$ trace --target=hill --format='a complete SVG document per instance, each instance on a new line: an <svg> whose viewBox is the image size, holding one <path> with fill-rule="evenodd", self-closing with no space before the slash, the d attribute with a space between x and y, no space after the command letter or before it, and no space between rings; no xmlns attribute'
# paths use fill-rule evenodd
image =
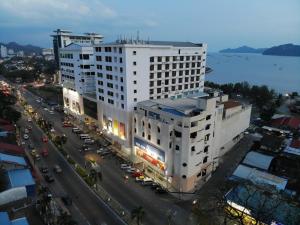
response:
<svg viewBox="0 0 300 225"><path fill-rule="evenodd" d="M256 49L248 46L240 46L242 47L234 48L229 48L218 51L221 53L261 53L265 51L267 49L265 48L260 48Z"/></svg>
<svg viewBox="0 0 300 225"><path fill-rule="evenodd" d="M23 52L27 55L33 53L37 54L41 54L42 52L42 48L37 46L29 45L21 45L15 42L10 42L6 44L2 43L0 43L0 45L4 45L5 46L9 49L13 49L15 51L13 52L21 51L25 51Z"/></svg>
<svg viewBox="0 0 300 225"><path fill-rule="evenodd" d="M286 56L300 56L300 45L286 44L282 45L276 46L266 49L262 54L265 55L269 55Z"/></svg>

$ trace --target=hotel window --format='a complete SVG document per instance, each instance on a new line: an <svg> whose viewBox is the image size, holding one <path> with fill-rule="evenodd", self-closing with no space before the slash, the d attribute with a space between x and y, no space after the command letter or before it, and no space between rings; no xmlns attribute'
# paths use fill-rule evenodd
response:
<svg viewBox="0 0 300 225"><path fill-rule="evenodd" d="M153 94L154 93L154 89L150 89L150 94Z"/></svg>
<svg viewBox="0 0 300 225"><path fill-rule="evenodd" d="M157 86L161 86L161 80L158 80L157 82Z"/></svg>
<svg viewBox="0 0 300 225"><path fill-rule="evenodd" d="M162 61L162 57L157 57L157 61L160 62Z"/></svg>
<svg viewBox="0 0 300 225"><path fill-rule="evenodd" d="M176 83L176 79L172 79L172 84L175 84Z"/></svg>
<svg viewBox="0 0 300 225"><path fill-rule="evenodd" d="M120 86L121 91L125 91L124 90L123 86Z"/></svg>
<svg viewBox="0 0 300 225"><path fill-rule="evenodd" d="M182 166L185 167L187 166L187 163L183 163Z"/></svg>
<svg viewBox="0 0 300 225"><path fill-rule="evenodd" d="M175 77L176 75L176 71L172 71L172 76Z"/></svg>
<svg viewBox="0 0 300 225"><path fill-rule="evenodd" d="M124 104L121 104L122 109L124 109Z"/></svg>
<svg viewBox="0 0 300 225"><path fill-rule="evenodd" d="M211 115L207 115L206 118L206 120L210 120L211 119Z"/></svg>
<svg viewBox="0 0 300 225"><path fill-rule="evenodd" d="M179 151L180 149L179 145L176 145L175 148L175 150Z"/></svg>
<svg viewBox="0 0 300 225"><path fill-rule="evenodd" d="M101 47L95 47L95 51L97 52L101 52Z"/></svg>
<svg viewBox="0 0 300 225"><path fill-rule="evenodd" d="M169 62L170 61L170 57L168 56L166 56L165 59L166 62Z"/></svg>
<svg viewBox="0 0 300 225"><path fill-rule="evenodd" d="M119 48L119 52L121 55L122 51L122 48Z"/></svg>
<svg viewBox="0 0 300 225"><path fill-rule="evenodd" d="M172 142L169 142L169 148L172 148Z"/></svg>
<svg viewBox="0 0 300 225"><path fill-rule="evenodd" d="M185 179L186 179L186 175L182 175L182 178Z"/></svg>
<svg viewBox="0 0 300 225"><path fill-rule="evenodd" d="M134 94L138 93L137 92L136 88L134 91Z"/></svg>
<svg viewBox="0 0 300 225"><path fill-rule="evenodd" d="M205 176L207 172L206 169L203 169L202 172L202 176Z"/></svg>
<svg viewBox="0 0 300 225"><path fill-rule="evenodd" d="M160 64L157 65L157 70L161 70L162 69L162 65Z"/></svg>
<svg viewBox="0 0 300 225"><path fill-rule="evenodd" d="M137 64L137 62L135 61L133 61L133 65L136 66Z"/></svg>
<svg viewBox="0 0 300 225"><path fill-rule="evenodd" d="M137 98L134 98L134 102L137 102Z"/></svg>
<svg viewBox="0 0 300 225"><path fill-rule="evenodd" d="M137 133L137 129L135 127L134 129L134 133Z"/></svg>
<svg viewBox="0 0 300 225"><path fill-rule="evenodd" d="M203 159L203 164L207 162L208 160L208 156L205 156Z"/></svg>
<svg viewBox="0 0 300 225"><path fill-rule="evenodd" d="M177 56L173 56L173 61L177 61Z"/></svg>
<svg viewBox="0 0 300 225"><path fill-rule="evenodd" d="M102 70L102 65L97 65L97 69Z"/></svg>
<svg viewBox="0 0 300 225"><path fill-rule="evenodd" d="M179 68L183 68L183 63L180 63L179 66Z"/></svg>
<svg viewBox="0 0 300 225"><path fill-rule="evenodd" d="M120 82L123 83L123 77L120 77Z"/></svg>
<svg viewBox="0 0 300 225"><path fill-rule="evenodd" d="M150 65L150 71L153 71L154 69L154 65Z"/></svg>
<svg viewBox="0 0 300 225"><path fill-rule="evenodd" d="M169 77L169 72L165 72L165 76L166 78Z"/></svg>
<svg viewBox="0 0 300 225"><path fill-rule="evenodd" d="M157 132L160 133L160 127L157 127Z"/></svg>
<svg viewBox="0 0 300 225"><path fill-rule="evenodd" d="M205 136L204 140L207 141L209 140L210 136L210 134L209 134L205 135Z"/></svg>
<svg viewBox="0 0 300 225"><path fill-rule="evenodd" d="M152 124L148 123L148 128L151 129L151 125Z"/></svg>
<svg viewBox="0 0 300 225"><path fill-rule="evenodd" d="M154 73L150 73L150 79L154 79Z"/></svg>
<svg viewBox="0 0 300 225"><path fill-rule="evenodd" d="M114 100L110 99L108 99L108 103L110 104L114 104Z"/></svg>
<svg viewBox="0 0 300 225"><path fill-rule="evenodd" d="M212 124L207 124L205 128L205 130L209 130L211 125Z"/></svg>
<svg viewBox="0 0 300 225"><path fill-rule="evenodd" d="M165 96L164 94L164 98L168 98L168 97L167 93Z"/></svg>
<svg viewBox="0 0 300 225"><path fill-rule="evenodd" d="M160 139L157 139L157 144L160 145Z"/></svg>
<svg viewBox="0 0 300 225"><path fill-rule="evenodd" d="M192 152L196 151L195 150L195 146L192 146L191 149Z"/></svg>
<svg viewBox="0 0 300 225"><path fill-rule="evenodd" d="M169 80L165 80L164 83L166 85L168 85L169 84Z"/></svg>
<svg viewBox="0 0 300 225"><path fill-rule="evenodd" d="M133 51L133 55L136 55L138 53L135 51Z"/></svg>
<svg viewBox="0 0 300 225"><path fill-rule="evenodd" d="M145 137L145 133L143 131L142 133L142 137Z"/></svg>
<svg viewBox="0 0 300 225"><path fill-rule="evenodd" d="M123 60L121 56L119 59L119 63L123 63Z"/></svg>
<svg viewBox="0 0 300 225"><path fill-rule="evenodd" d="M148 140L151 140L151 135L148 135Z"/></svg>
<svg viewBox="0 0 300 225"><path fill-rule="evenodd" d="M190 84L190 88L194 88L194 84Z"/></svg>
<svg viewBox="0 0 300 225"><path fill-rule="evenodd" d="M154 62L154 57L150 57L150 62Z"/></svg>
<svg viewBox="0 0 300 225"><path fill-rule="evenodd" d="M157 88L157 93L161 93L161 88Z"/></svg>
<svg viewBox="0 0 300 225"><path fill-rule="evenodd" d="M154 81L150 81L150 87L153 87L154 85Z"/></svg>
<svg viewBox="0 0 300 225"><path fill-rule="evenodd" d="M100 56L96 56L96 61L102 61L102 57Z"/></svg>
<svg viewBox="0 0 300 225"><path fill-rule="evenodd" d="M161 78L161 72L158 72L157 74L157 78Z"/></svg>
<svg viewBox="0 0 300 225"><path fill-rule="evenodd" d="M124 95L121 95L121 100L124 100Z"/></svg>
<svg viewBox="0 0 300 225"><path fill-rule="evenodd" d="M117 52L117 48L115 47L113 47L114 52L116 53Z"/></svg>
<svg viewBox="0 0 300 225"><path fill-rule="evenodd" d="M135 84L137 84L137 81L135 80L132 82Z"/></svg>
<svg viewBox="0 0 300 225"><path fill-rule="evenodd" d="M169 68L169 64L165 64L165 69L168 70Z"/></svg>
<svg viewBox="0 0 300 225"><path fill-rule="evenodd" d="M184 61L184 56L180 56L180 61Z"/></svg>
<svg viewBox="0 0 300 225"><path fill-rule="evenodd" d="M133 75L136 75L138 73L135 71L133 71Z"/></svg>
<svg viewBox="0 0 300 225"><path fill-rule="evenodd" d="M123 69L124 68L120 67L120 73L123 73Z"/></svg>
<svg viewBox="0 0 300 225"><path fill-rule="evenodd" d="M179 85L178 88L178 90L182 90L182 85Z"/></svg>
<svg viewBox="0 0 300 225"><path fill-rule="evenodd" d="M179 71L179 76L182 76L183 75L183 71Z"/></svg>

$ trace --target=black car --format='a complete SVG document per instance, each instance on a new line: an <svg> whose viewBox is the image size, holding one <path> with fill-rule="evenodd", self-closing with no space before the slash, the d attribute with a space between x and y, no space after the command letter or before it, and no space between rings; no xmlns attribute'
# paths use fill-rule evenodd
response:
<svg viewBox="0 0 300 225"><path fill-rule="evenodd" d="M49 171L48 167L44 166L42 166L39 168L42 173L48 173Z"/></svg>
<svg viewBox="0 0 300 225"><path fill-rule="evenodd" d="M71 206L72 204L72 198L68 196L65 196L61 197L62 202L67 206Z"/></svg>
<svg viewBox="0 0 300 225"><path fill-rule="evenodd" d="M47 173L44 177L47 182L50 183L54 182L54 179L52 175L48 174Z"/></svg>
<svg viewBox="0 0 300 225"><path fill-rule="evenodd" d="M160 194L164 194L168 192L165 188L159 187L157 187L155 191L155 193Z"/></svg>
<svg viewBox="0 0 300 225"><path fill-rule="evenodd" d="M162 187L157 183L152 183L151 185L151 189L155 190L160 187Z"/></svg>

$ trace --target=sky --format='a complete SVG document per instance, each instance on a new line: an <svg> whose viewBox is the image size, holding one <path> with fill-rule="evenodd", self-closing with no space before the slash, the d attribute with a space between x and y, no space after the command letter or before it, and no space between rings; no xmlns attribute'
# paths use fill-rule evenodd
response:
<svg viewBox="0 0 300 225"><path fill-rule="evenodd" d="M121 35L129 37L135 37L138 30L141 38L153 40L188 41L208 44L208 50L212 52L228 47L232 48L247 45L253 47L268 47L288 43L300 44L300 0L178 0L0 0L0 42L6 42L15 41L21 44L31 44L43 47L51 47L52 41L50 36L53 30L58 28L70 30L76 34L88 32L95 32L104 35L106 41L113 41Z"/></svg>

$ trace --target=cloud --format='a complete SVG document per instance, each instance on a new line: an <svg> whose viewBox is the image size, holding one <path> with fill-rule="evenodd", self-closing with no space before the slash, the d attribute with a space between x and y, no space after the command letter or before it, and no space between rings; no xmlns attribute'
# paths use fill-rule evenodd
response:
<svg viewBox="0 0 300 225"><path fill-rule="evenodd" d="M6 14L6 20L14 21L21 24L30 22L33 24L43 24L56 21L61 21L62 23L66 20L78 21L105 20L115 19L118 15L116 11L108 6L97 0L91 0L87 1L81 0L63 0L65 1L57 0L11 0L7 1L0 1L0 14Z"/></svg>

